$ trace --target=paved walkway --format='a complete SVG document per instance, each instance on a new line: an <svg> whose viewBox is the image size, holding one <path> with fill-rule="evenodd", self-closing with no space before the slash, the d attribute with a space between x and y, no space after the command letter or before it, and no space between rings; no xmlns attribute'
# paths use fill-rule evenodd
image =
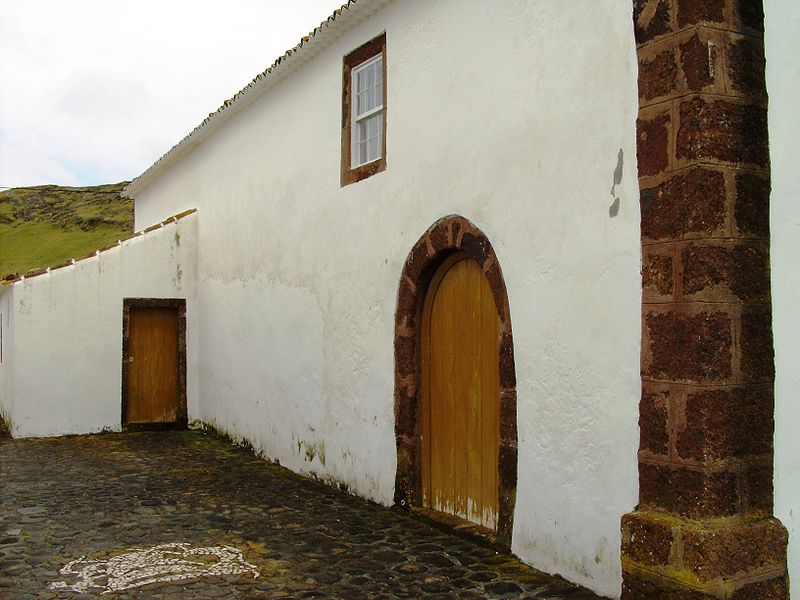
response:
<svg viewBox="0 0 800 600"><path fill-rule="evenodd" d="M389 510L300 477L211 436L193 432L114 434L41 440L0 440L0 598L38 598L106 598L343 598L545 598L596 599L595 595L529 568L509 557L441 532L395 510Z"/></svg>

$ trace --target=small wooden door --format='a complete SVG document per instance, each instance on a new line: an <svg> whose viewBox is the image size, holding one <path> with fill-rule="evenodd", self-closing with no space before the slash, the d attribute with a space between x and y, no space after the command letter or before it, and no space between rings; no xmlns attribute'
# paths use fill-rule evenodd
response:
<svg viewBox="0 0 800 600"><path fill-rule="evenodd" d="M128 334L127 353L123 358L126 362L126 388L124 412L124 420L126 425L175 424L180 420L179 401L179 363L178 308L170 306L152 306L144 307L130 306L128 316Z"/></svg>
<svg viewBox="0 0 800 600"><path fill-rule="evenodd" d="M421 343L422 385L422 470L423 502L425 506L463 518L491 529L496 529L498 506L499 401L499 321L492 291L477 262L462 253L447 260L434 276L425 302Z"/></svg>

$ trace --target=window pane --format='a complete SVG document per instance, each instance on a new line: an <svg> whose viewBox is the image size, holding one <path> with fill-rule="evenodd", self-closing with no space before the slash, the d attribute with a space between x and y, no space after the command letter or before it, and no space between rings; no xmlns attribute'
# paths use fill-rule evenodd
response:
<svg viewBox="0 0 800 600"><path fill-rule="evenodd" d="M367 120L361 121L357 124L357 137L356 141L360 143L361 142L367 139L368 135L367 134L367 130L368 118Z"/></svg>
<svg viewBox="0 0 800 600"><path fill-rule="evenodd" d="M379 113L370 119L372 122L372 130L369 142L369 161L380 158L382 149L382 134L383 114Z"/></svg>
<svg viewBox="0 0 800 600"><path fill-rule="evenodd" d="M379 81L375 89L376 101L376 106L383 105L383 85L382 81Z"/></svg>
<svg viewBox="0 0 800 600"><path fill-rule="evenodd" d="M365 75L363 70L356 72L355 90L357 93L362 91L365 87L364 82L364 75Z"/></svg>
<svg viewBox="0 0 800 600"><path fill-rule="evenodd" d="M379 156L379 148L378 144L379 140L377 138L369 139L368 146L368 161L376 160Z"/></svg>
<svg viewBox="0 0 800 600"><path fill-rule="evenodd" d="M353 132L354 138L354 167L363 164L379 159L382 155L383 125L383 113L379 112L369 117L356 122Z"/></svg>
<svg viewBox="0 0 800 600"><path fill-rule="evenodd" d="M373 92L374 90L370 88L365 93L365 98L364 111L372 110L375 106L374 101L374 96Z"/></svg>
<svg viewBox="0 0 800 600"><path fill-rule="evenodd" d="M371 65L365 69L366 79L366 87L372 87L375 83L375 76L374 65Z"/></svg>

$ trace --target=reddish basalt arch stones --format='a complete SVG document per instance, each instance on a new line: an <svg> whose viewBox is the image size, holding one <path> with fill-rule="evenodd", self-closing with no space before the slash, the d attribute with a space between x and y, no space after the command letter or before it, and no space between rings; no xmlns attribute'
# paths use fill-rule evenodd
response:
<svg viewBox="0 0 800 600"><path fill-rule="evenodd" d="M456 252L466 253L479 264L490 285L497 309L501 335L498 367L501 387L500 412L500 444L498 461L499 481L499 506L497 542L510 548L517 480L517 426L516 385L513 345L508 297L499 263L489 240L477 227L464 217L451 215L435 222L414 245L405 262L399 286L395 325L395 429L397 448L397 468L395 488L395 503L402 507L420 506L421 502L420 437L420 336L422 320L422 309L429 284L438 266L450 255Z"/></svg>

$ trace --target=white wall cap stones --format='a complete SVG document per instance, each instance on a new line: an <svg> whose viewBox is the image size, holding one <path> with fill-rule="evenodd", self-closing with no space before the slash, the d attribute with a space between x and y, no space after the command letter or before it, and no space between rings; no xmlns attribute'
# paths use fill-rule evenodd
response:
<svg viewBox="0 0 800 600"><path fill-rule="evenodd" d="M169 217L163 221L156 224L141 231L135 232L128 236L119 240L115 243L77 258L72 258L65 262L57 265L53 265L42 268L33 269L21 274L13 274L6 279L0 280L0 290L4 286L12 285L37 276L50 273L66 267L73 266L78 262L100 256L104 252L123 245L128 241L132 239L137 238L155 229L159 229L169 224L175 223L179 220L196 212L195 208Z"/></svg>

